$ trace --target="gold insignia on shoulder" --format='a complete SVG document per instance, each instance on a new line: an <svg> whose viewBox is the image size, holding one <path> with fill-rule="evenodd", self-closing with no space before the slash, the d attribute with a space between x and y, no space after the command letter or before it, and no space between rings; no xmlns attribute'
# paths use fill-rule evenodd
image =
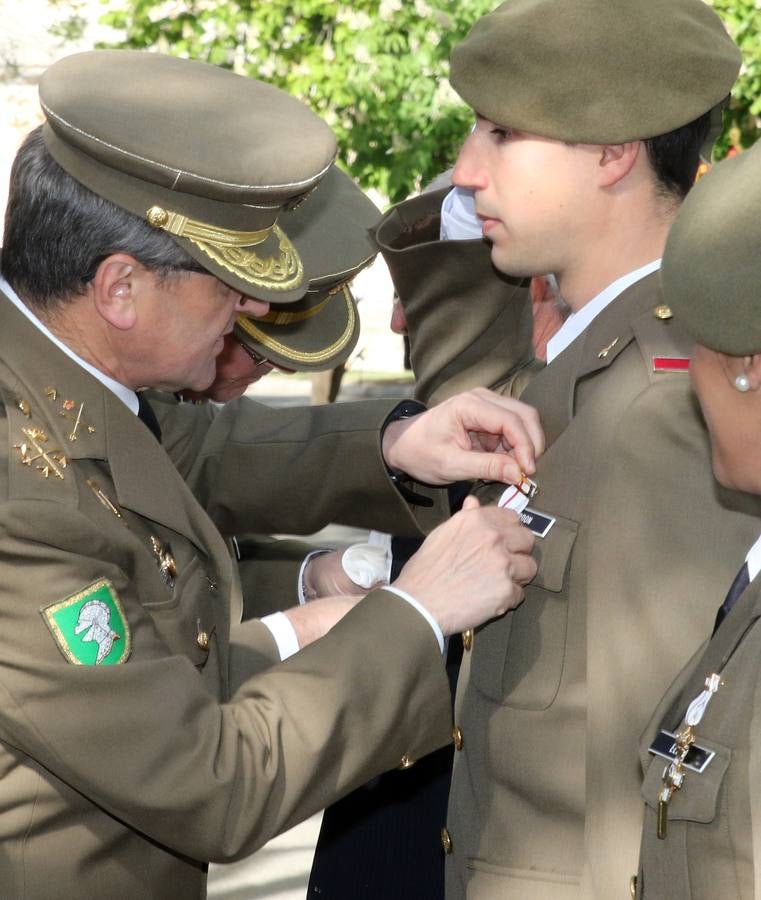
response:
<svg viewBox="0 0 761 900"><path fill-rule="evenodd" d="M24 416L28 418L31 416L31 411L29 403L24 399L19 399L15 402L17 407Z"/></svg>
<svg viewBox="0 0 761 900"><path fill-rule="evenodd" d="M82 420L82 415L84 407L84 403L78 403L70 399L63 399L61 403L58 413L60 417L66 418L74 423L71 431L67 436L68 440L72 442L77 441L78 433L81 424L91 435L97 430L91 425L86 424ZM47 387L44 394L53 402L57 402L58 398L58 391L53 387Z"/></svg>
<svg viewBox="0 0 761 900"><path fill-rule="evenodd" d="M160 575L166 586L173 590L177 571L176 563L172 555L170 545L167 543L165 547L160 540L154 536L151 536L151 545L159 570Z"/></svg>
<svg viewBox="0 0 761 900"><path fill-rule="evenodd" d="M616 337L611 343L599 351L598 356L599 359L606 359L615 346L619 343L620 338Z"/></svg>
<svg viewBox="0 0 761 900"><path fill-rule="evenodd" d="M67 458L59 449L48 449L42 446L48 441L48 435L41 429L32 427L21 429L26 439L14 445L14 449L19 451L22 464L36 469L47 479L52 474L60 480L64 479L63 469L67 467Z"/></svg>

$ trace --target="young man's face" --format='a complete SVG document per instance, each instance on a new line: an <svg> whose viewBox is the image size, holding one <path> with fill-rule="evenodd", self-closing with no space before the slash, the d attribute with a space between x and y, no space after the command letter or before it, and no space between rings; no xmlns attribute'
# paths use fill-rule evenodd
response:
<svg viewBox="0 0 761 900"><path fill-rule="evenodd" d="M577 252L578 240L589 217L595 158L600 149L589 145L570 145L559 141L512 130L479 117L475 128L461 149L453 175L453 183L474 191L477 213L483 224L483 234L492 244L492 260L497 268L512 275L527 276L562 272Z"/></svg>

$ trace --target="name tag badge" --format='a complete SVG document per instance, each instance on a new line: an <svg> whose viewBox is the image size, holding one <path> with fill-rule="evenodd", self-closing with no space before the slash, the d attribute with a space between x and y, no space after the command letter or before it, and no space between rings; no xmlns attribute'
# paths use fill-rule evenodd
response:
<svg viewBox="0 0 761 900"><path fill-rule="evenodd" d="M707 749L694 742L688 751L683 764L685 768L698 773L703 773L715 756L715 752ZM671 761L675 760L677 748L674 734L662 730L657 735L649 748L649 752L655 755Z"/></svg>
<svg viewBox="0 0 761 900"><path fill-rule="evenodd" d="M532 509L527 508L518 514L522 524L526 527L535 535L540 538L544 538L549 532L555 523L556 518Z"/></svg>

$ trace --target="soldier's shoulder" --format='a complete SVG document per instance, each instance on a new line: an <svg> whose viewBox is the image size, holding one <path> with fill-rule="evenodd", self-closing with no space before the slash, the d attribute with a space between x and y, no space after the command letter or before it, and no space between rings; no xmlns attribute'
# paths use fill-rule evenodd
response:
<svg viewBox="0 0 761 900"><path fill-rule="evenodd" d="M689 367L689 362L694 344L694 340L673 315L667 303L660 301L651 309L636 316L632 321L632 329L635 341L640 351L651 382L655 382L664 375L672 375L687 374Z"/></svg>
<svg viewBox="0 0 761 900"><path fill-rule="evenodd" d="M77 506L78 491L65 446L60 445L49 418L49 412L42 399L34 397L21 390L19 384L4 368L0 366L0 502L46 500Z"/></svg>

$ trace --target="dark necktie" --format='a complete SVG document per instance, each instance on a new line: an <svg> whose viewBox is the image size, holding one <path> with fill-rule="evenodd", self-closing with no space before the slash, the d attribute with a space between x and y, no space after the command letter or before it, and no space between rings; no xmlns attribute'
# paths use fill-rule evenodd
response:
<svg viewBox="0 0 761 900"><path fill-rule="evenodd" d="M144 396L142 392L137 394L139 405L138 412L138 416L153 434L159 443L161 443L161 429L157 418L148 400Z"/></svg>
<svg viewBox="0 0 761 900"><path fill-rule="evenodd" d="M750 581L748 565L746 560L742 565L735 578L722 605L718 610L713 632L714 634L737 600L748 586Z"/></svg>

